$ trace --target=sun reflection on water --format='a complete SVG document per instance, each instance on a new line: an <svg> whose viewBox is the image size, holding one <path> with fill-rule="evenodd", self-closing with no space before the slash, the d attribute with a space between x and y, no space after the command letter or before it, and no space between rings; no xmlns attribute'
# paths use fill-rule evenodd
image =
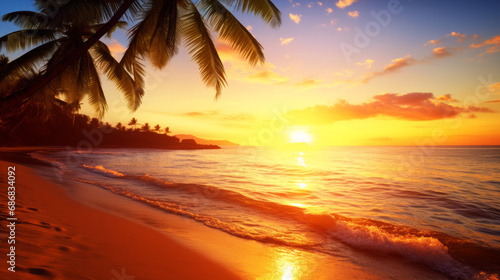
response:
<svg viewBox="0 0 500 280"><path fill-rule="evenodd" d="M285 272L281 279L284 280L294 280L293 275L292 270L293 272L293 267L292 265L288 265L290 266L286 267Z"/></svg>
<svg viewBox="0 0 500 280"><path fill-rule="evenodd" d="M300 189L303 189L307 187L307 186L306 182L303 182L303 181L299 179L296 184Z"/></svg>

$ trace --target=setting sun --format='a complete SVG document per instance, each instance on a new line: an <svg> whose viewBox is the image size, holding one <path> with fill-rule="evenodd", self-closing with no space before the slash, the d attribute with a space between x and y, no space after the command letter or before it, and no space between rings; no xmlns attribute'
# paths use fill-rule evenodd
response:
<svg viewBox="0 0 500 280"><path fill-rule="evenodd" d="M295 131L290 134L290 142L293 143L299 143L304 142L310 144L311 144L312 140L312 137L308 132L304 131L300 130L302 131Z"/></svg>

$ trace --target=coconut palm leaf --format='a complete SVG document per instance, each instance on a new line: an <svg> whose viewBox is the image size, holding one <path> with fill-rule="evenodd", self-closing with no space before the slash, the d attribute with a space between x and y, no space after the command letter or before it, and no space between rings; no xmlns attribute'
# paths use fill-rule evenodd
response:
<svg viewBox="0 0 500 280"><path fill-rule="evenodd" d="M55 41L49 42L39 46L31 50L25 54L12 61L3 67L0 73L0 88L2 91L6 90L7 83L9 80L13 80L32 75L35 71L37 65L46 60L53 54L59 45L59 41Z"/></svg>
<svg viewBox="0 0 500 280"><path fill-rule="evenodd" d="M155 67L160 69L163 68L178 51L178 46L177 25L178 15L177 0L173 1L155 1L153 7L154 14L157 14L155 19L156 25L152 35L148 53L147 53L150 60ZM157 9L156 6L160 6Z"/></svg>
<svg viewBox="0 0 500 280"><path fill-rule="evenodd" d="M0 48L5 47L7 52L12 52L21 49L31 48L31 47L51 41L56 39L61 33L55 30L45 29L27 29L13 32L4 36L0 38Z"/></svg>
<svg viewBox="0 0 500 280"><path fill-rule="evenodd" d="M222 62L219 57L209 32L201 15L193 3L189 3L182 16L181 17L181 29L184 36L186 46L194 61L198 64L202 79L207 86L215 88L216 92L215 98L217 99L221 93L222 87L227 84L225 77L224 67Z"/></svg>
<svg viewBox="0 0 500 280"><path fill-rule="evenodd" d="M41 13L30 11L19 11L15 12L9 13L2 16L2 21L7 22L11 22L21 28L26 29L30 29L37 28L44 24L46 20L48 20L47 16Z"/></svg>
<svg viewBox="0 0 500 280"><path fill-rule="evenodd" d="M232 47L238 51L243 58L247 60L253 66L257 63L263 63L265 59L262 46L255 38L236 18L231 12L226 9L226 7L217 0L202 0L199 4L200 9L204 14L210 24L215 31L218 32L220 38L230 43Z"/></svg>
<svg viewBox="0 0 500 280"><path fill-rule="evenodd" d="M90 82L88 86L88 96L89 102L96 110L96 112L100 119L104 115L107 110L107 104L98 73L93 60L90 54L86 53L82 59L86 65L88 65L89 74Z"/></svg>
<svg viewBox="0 0 500 280"><path fill-rule="evenodd" d="M281 24L281 13L277 7L269 0L223 0L223 2L230 6L234 6L236 10L245 13L252 13L256 15L261 17L264 21L272 27L275 28L279 27Z"/></svg>
<svg viewBox="0 0 500 280"><path fill-rule="evenodd" d="M127 71L120 69L122 74L118 76L116 73L118 68L122 67L114 58L111 54L107 45L99 41L92 47L93 55L97 67L106 75L108 79L114 82L119 90L123 93L126 100L127 100L129 109L135 111L140 106L142 98L144 94L144 82L140 85L137 84Z"/></svg>

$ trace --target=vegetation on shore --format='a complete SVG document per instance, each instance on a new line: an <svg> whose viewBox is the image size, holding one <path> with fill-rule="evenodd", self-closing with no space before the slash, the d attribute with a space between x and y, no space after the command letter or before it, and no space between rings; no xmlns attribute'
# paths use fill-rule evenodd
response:
<svg viewBox="0 0 500 280"><path fill-rule="evenodd" d="M214 145L199 145L194 140L188 139L181 140L173 136L168 136L171 132L169 127L162 128L158 123L153 129L147 122L140 126L135 118L132 126L128 127L119 122L114 126L83 114L73 114L67 104L53 107L51 116L45 119L39 118L37 112L42 109L33 106L24 114L11 116L0 123L0 146L68 146L80 149L99 148L147 148L170 149L217 149L221 147Z"/></svg>

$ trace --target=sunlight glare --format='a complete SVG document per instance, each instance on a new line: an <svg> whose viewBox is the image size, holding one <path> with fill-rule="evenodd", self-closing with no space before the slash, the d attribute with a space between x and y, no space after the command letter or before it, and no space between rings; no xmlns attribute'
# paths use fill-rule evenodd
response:
<svg viewBox="0 0 500 280"><path fill-rule="evenodd" d="M293 143L304 143L311 144L312 140L312 136L307 132L302 130L298 130L293 132L290 134L290 142Z"/></svg>
<svg viewBox="0 0 500 280"><path fill-rule="evenodd" d="M286 269L286 270L283 276L282 275L282 280L292 280L294 279L293 276L292 272L293 266L289 265Z"/></svg>

